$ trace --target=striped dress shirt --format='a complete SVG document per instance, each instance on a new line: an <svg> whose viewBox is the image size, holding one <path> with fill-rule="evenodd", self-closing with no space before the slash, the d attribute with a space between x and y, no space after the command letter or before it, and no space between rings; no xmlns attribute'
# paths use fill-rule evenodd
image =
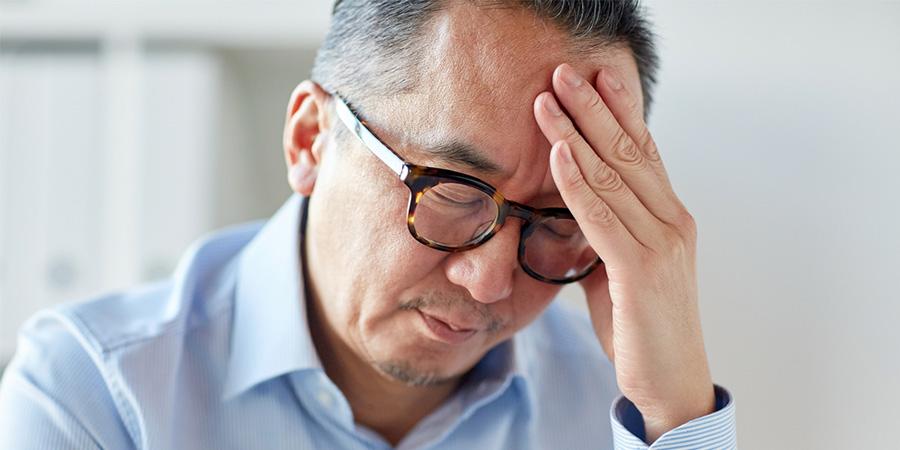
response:
<svg viewBox="0 0 900 450"><path fill-rule="evenodd" d="M388 449L393 447L371 430L355 422L347 399L324 372L308 329L298 248L302 237L302 198L294 194L268 222L232 227L207 236L190 246L171 279L38 312L20 330L17 352L0 383L0 449ZM717 411L667 432L649 447L643 440L643 421L637 409L618 392L614 369L603 352L586 316L552 303L534 322L484 355L457 391L419 424L394 448L401 449L736 449L734 403L727 391L716 386Z"/></svg>

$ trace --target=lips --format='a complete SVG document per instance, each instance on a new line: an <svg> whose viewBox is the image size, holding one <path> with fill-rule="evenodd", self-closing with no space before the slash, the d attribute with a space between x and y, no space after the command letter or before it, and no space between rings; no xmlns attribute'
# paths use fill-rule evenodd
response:
<svg viewBox="0 0 900 450"><path fill-rule="evenodd" d="M480 325L476 324L468 323L462 320L453 319L449 318L444 315L421 311L424 314L441 322L454 331L471 331L480 329Z"/></svg>
<svg viewBox="0 0 900 450"><path fill-rule="evenodd" d="M431 337L443 342L451 344L460 344L466 341L478 332L477 328L473 327L465 327L445 320L426 313L420 310L417 310L421 318L428 330Z"/></svg>

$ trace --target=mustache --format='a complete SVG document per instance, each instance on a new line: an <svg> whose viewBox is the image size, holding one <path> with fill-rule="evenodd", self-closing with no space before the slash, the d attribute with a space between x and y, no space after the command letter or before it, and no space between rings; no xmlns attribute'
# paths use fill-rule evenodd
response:
<svg viewBox="0 0 900 450"><path fill-rule="evenodd" d="M486 306L474 300L464 299L459 296L449 295L434 291L413 298L401 304L399 309L404 310L412 310L428 308L433 308L440 311L455 311L465 314L478 316L485 325L485 331L491 333L495 333L501 330L505 327L505 322L492 313Z"/></svg>

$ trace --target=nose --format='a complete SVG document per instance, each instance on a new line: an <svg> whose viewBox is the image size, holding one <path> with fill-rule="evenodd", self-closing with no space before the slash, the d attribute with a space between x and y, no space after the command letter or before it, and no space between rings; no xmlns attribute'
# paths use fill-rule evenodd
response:
<svg viewBox="0 0 900 450"><path fill-rule="evenodd" d="M516 272L518 268L517 254L521 225L520 220L509 220L502 227L499 232L482 245L466 251L450 254L445 261L445 272L449 281L466 289L475 300L484 303L493 303L511 296Z"/></svg>

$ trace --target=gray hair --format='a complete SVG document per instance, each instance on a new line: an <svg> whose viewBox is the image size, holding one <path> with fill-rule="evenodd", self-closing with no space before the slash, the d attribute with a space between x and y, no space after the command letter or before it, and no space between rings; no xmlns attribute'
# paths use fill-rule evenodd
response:
<svg viewBox="0 0 900 450"><path fill-rule="evenodd" d="M336 0L333 9L331 27L316 57L311 78L331 92L338 92L357 101L368 98L384 97L397 92L407 92L417 85L413 64L423 50L421 33L423 27L434 14L445 6L448 0ZM628 47L636 61L643 93L645 116L649 113L659 63L649 22L639 0L467 0L474 4L490 7L518 7L530 10L539 18L547 20L569 34L575 51L587 52L617 45Z"/></svg>

